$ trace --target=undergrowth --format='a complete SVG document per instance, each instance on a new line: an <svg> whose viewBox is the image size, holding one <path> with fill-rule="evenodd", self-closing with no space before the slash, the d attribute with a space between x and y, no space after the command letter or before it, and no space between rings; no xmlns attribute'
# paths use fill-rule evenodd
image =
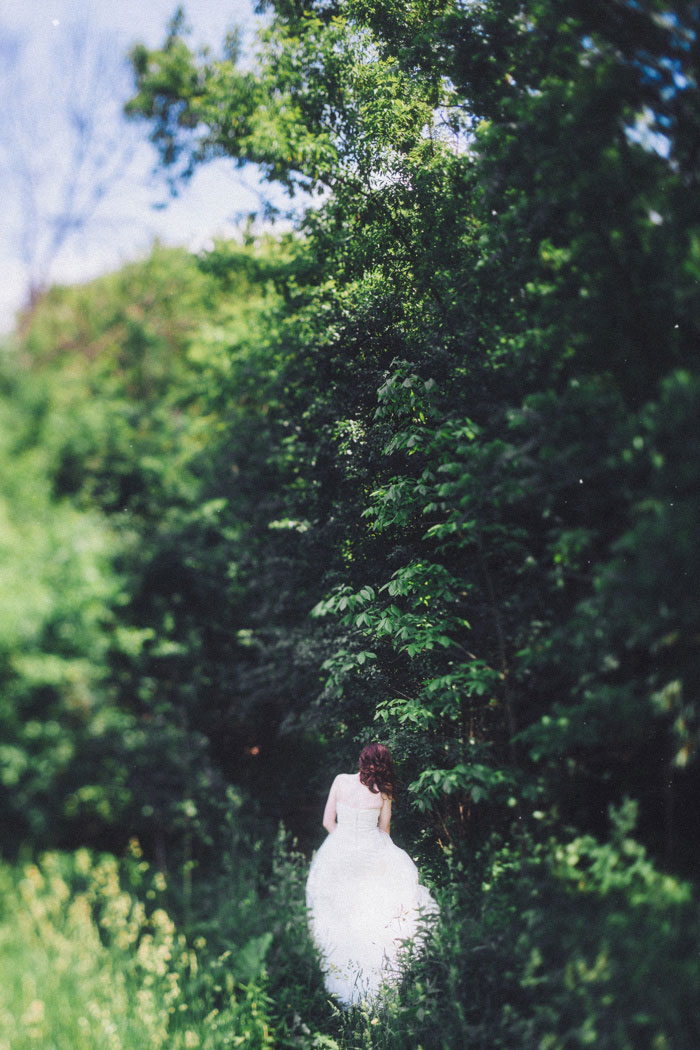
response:
<svg viewBox="0 0 700 1050"><path fill-rule="evenodd" d="M320 968L306 929L304 886L308 862L282 830L273 844L252 840L232 809L229 846L217 869L193 881L189 916L173 920L179 902L164 876L146 864L135 841L127 858L53 853L22 867L0 867L0 1050L222 1050L229 1047L328 1050L573 1050L695 1050L700 1043L696 995L700 976L698 908L687 885L659 872L631 836L631 812L614 813L612 839L602 844L589 836L557 837L541 829L493 843L477 857L444 854L442 886L435 887L442 915L425 952L414 960L401 987L389 993L378 1008L343 1011L324 992Z"/></svg>

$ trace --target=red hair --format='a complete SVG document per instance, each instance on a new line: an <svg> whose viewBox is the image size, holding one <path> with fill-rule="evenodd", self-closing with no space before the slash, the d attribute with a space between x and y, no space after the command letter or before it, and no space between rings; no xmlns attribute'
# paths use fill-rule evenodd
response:
<svg viewBox="0 0 700 1050"><path fill-rule="evenodd" d="M371 743L364 747L360 755L359 764L360 782L369 788L372 793L380 793L393 799L396 789L396 779L392 757L387 747L379 743Z"/></svg>

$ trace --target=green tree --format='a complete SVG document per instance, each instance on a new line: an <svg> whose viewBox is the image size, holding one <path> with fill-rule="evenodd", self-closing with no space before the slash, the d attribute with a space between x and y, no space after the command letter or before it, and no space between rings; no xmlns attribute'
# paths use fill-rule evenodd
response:
<svg viewBox="0 0 700 1050"><path fill-rule="evenodd" d="M532 783L531 761L547 769L549 791L578 821L593 822L606 801L650 782L644 802L650 825L667 790L672 720L686 737L676 757L690 754L694 714L675 682L695 680L674 642L671 678L659 673L657 651L669 614L653 544L668 534L668 515L653 520L647 498L657 470L670 480L675 469L639 428L684 432L672 390L697 343L692 231L677 236L690 216L693 168L684 144L695 117L693 16L684 5L523 5L509 1L473 5L274 5L254 73L239 71L232 50L220 60L196 59L174 27L162 51L134 51L137 92L129 111L150 121L165 163L189 167L216 154L256 163L290 189L324 194L304 215L295 267L281 281L285 315L275 334L281 355L271 426L294 422L294 477L278 478L279 520L310 523L326 556L331 594L316 610L341 614L337 651L329 657L326 699L308 706L307 722L352 738L375 716L404 760L418 804L459 827L483 801L507 802L521 773ZM672 540L688 580L696 571L687 536L696 508L687 506ZM636 564L631 549L647 564L646 598L637 610ZM643 643L632 626L650 607L657 602ZM681 595L674 601L686 624L694 617ZM678 843L667 820L667 846Z"/></svg>

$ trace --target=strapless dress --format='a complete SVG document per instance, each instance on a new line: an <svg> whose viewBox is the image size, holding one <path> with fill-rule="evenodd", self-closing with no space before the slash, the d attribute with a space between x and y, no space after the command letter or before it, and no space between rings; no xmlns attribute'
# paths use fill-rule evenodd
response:
<svg viewBox="0 0 700 1050"><path fill-rule="evenodd" d="M312 862L307 881L306 896L311 934L321 956L326 990L346 1006L372 1003L380 997L383 988L398 983L412 950L421 947L428 927L437 915L437 905L427 888L420 884L418 869L407 853L394 844L390 836L378 828L379 809L355 809L338 803L336 827L318 850Z"/></svg>

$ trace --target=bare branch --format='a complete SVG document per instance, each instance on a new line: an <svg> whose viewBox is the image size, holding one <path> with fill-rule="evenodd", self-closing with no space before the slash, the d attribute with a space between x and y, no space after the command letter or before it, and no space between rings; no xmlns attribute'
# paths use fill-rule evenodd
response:
<svg viewBox="0 0 700 1050"><path fill-rule="evenodd" d="M94 235L101 207L126 176L140 140L139 132L123 119L122 107L131 90L130 71L120 49L111 38L93 31L88 24L63 25L49 42L2 32L0 85L5 109L0 129L0 173L6 192L5 209L6 225L26 272L27 296L31 303L47 285L57 259L67 246L73 247L87 231Z"/></svg>

